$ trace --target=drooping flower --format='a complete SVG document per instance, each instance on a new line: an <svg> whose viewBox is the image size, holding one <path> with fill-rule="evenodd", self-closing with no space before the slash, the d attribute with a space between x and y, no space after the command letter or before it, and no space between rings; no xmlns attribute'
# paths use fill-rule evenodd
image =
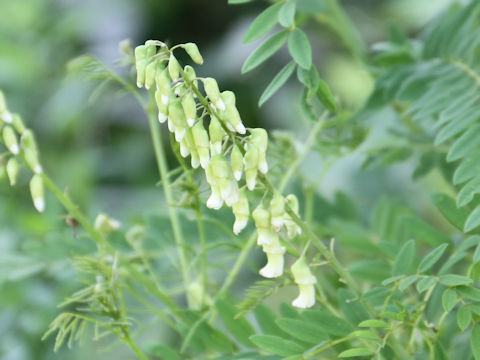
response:
<svg viewBox="0 0 480 360"><path fill-rule="evenodd" d="M303 256L292 265L291 269L295 282L297 285L299 290L299 294L297 298L293 300L292 305L299 308L307 308L312 307L315 303L315 292L314 285L316 281L315 277L311 273L310 269Z"/></svg>
<svg viewBox="0 0 480 360"><path fill-rule="evenodd" d="M235 221L233 226L233 230L234 234L238 235L247 225L250 213L249 210L249 205L247 197L244 190L239 192L238 200L232 207L232 211L235 216Z"/></svg>

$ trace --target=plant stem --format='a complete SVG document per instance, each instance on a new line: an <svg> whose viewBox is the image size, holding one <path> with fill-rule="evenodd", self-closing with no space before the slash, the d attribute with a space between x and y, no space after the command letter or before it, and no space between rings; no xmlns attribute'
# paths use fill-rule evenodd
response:
<svg viewBox="0 0 480 360"><path fill-rule="evenodd" d="M166 159L160 134L160 128L157 121L153 104L147 111L148 115L151 135L159 173L162 180L162 184L167 204L169 204L168 209L176 245L179 257L182 274L182 278L187 292L190 284L190 278L189 274L185 244L178 214L175 207L169 205L173 203L173 197L170 184L170 180L168 176L168 169ZM187 293L187 302L190 303L189 298Z"/></svg>

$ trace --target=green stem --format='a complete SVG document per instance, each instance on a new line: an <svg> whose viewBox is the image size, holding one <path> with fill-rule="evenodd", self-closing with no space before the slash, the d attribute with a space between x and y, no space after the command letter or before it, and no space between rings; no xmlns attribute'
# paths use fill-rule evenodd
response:
<svg viewBox="0 0 480 360"><path fill-rule="evenodd" d="M129 334L128 330L123 332L125 333L124 334L119 336L122 341L130 347L133 352L137 355L140 360L149 360L149 357L145 355L142 351L132 340Z"/></svg>
<svg viewBox="0 0 480 360"><path fill-rule="evenodd" d="M160 128L154 111L154 107L152 105L148 111L147 110L148 115L151 135L159 173L162 180L162 184L167 204L173 204L173 197L170 184L170 180L168 176L168 171L167 162L163 147L162 140L160 134ZM169 214L180 262L182 277L187 292L190 284L190 278L188 268L186 249L184 240L177 211L174 206L168 206ZM187 301L189 302L187 293Z"/></svg>

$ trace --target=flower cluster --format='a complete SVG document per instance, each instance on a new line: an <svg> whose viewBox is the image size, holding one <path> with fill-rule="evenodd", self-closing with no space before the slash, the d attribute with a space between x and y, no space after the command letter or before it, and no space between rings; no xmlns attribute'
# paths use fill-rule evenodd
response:
<svg viewBox="0 0 480 360"><path fill-rule="evenodd" d="M45 208L44 191L44 187L42 173L42 167L39 160L39 156L33 132L29 129L25 127L21 118L18 114L14 114L9 111L3 94L0 90L0 129L4 146L9 151L0 155L0 178L7 175L11 186L16 185L21 161L34 173L30 181L30 190L34 206L39 212L43 212Z"/></svg>
<svg viewBox="0 0 480 360"><path fill-rule="evenodd" d="M163 42L150 40L135 49L135 59L137 74L137 87L154 88L159 123L167 122L169 131L173 133L176 141L180 143L180 155L185 158L190 156L192 168L202 167L205 171L206 179L212 192L205 205L213 209L220 209L224 204L232 209L235 219L232 231L237 235L247 226L250 215L250 210L247 192L256 190L260 176L268 173L268 164L266 158L268 143L268 133L262 128L245 129L239 114L234 93L230 91L220 91L216 80L212 78L198 78L193 67L186 65L183 70L172 52L177 48L183 48L197 64L201 64L203 60L195 44L191 43L178 45L169 49ZM284 198L281 194L275 194L266 209L262 201L251 214L256 226L258 235L257 244L261 246L267 257L267 264L258 272L263 276L269 278L281 276L284 271L284 259L285 247L281 245L280 236L292 238L301 233L301 229L285 211L286 204L298 214L298 199L292 194ZM294 306L306 307L313 305L310 300L305 303L302 299L295 300ZM203 84L204 93L200 92L199 83ZM245 174L245 184L240 183ZM305 284L297 282L301 287Z"/></svg>

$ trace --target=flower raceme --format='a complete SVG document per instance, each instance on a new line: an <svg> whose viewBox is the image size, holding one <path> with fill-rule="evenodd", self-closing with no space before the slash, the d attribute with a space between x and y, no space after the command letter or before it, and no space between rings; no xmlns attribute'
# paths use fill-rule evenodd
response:
<svg viewBox="0 0 480 360"><path fill-rule="evenodd" d="M135 49L135 62L137 73L137 86L152 89L157 107L159 123L167 123L168 129L180 145L180 155L185 158L190 156L192 168L203 167L211 192L205 204L208 208L219 209L224 205L231 207L235 218L233 233L238 234L247 226L250 215L250 210L247 192L253 191L258 187L260 175L269 172L266 157L268 145L268 133L262 128L246 129L237 110L235 94L230 91L221 91L215 79L211 78L198 78L193 68L187 65L183 69L174 55L174 49L183 48L196 64L202 64L203 60L196 45L191 43L177 45L169 49L163 42L150 40ZM281 276L284 271L284 256L286 249L281 243L281 236L292 238L301 233L300 228L285 211L286 203L298 215L298 201L294 195L289 195L285 198L276 192L266 208L262 201L251 214L257 230L257 242L267 256L267 264L259 271L260 275L269 278ZM296 300L294 305L313 306L314 300L304 282L297 282L304 300ZM240 184L244 173L245 185ZM199 87L200 82L203 86L203 93Z"/></svg>

